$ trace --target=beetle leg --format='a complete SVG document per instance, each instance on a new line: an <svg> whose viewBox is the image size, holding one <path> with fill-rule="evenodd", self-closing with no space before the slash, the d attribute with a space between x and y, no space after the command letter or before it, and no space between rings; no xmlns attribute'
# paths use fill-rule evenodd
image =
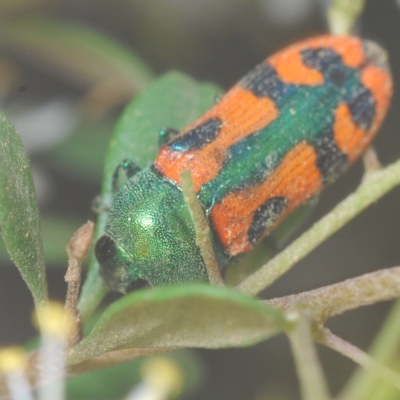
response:
<svg viewBox="0 0 400 400"><path fill-rule="evenodd" d="M173 128L166 128L160 130L158 136L158 145L160 149L176 136L179 132L179 131Z"/></svg>
<svg viewBox="0 0 400 400"><path fill-rule="evenodd" d="M137 174L141 169L137 164L130 160L125 159L119 164L115 170L112 181L112 191L114 196L126 182L128 180L133 176Z"/></svg>

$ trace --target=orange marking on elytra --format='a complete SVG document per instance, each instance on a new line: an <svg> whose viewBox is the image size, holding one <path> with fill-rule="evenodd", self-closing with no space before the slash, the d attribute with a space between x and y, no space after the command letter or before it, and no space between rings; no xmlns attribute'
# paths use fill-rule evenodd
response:
<svg viewBox="0 0 400 400"><path fill-rule="evenodd" d="M305 201L318 193L322 189L322 184L320 172L316 165L317 157L315 149L303 141L288 152L274 172L263 182L258 186L244 189L228 194L221 202L214 205L211 212L211 220L221 242L225 249L233 256L248 251L252 246L249 242L247 233L251 225L254 212L269 199L279 196L287 199L289 205L265 234L273 230L285 216Z"/></svg>
<svg viewBox="0 0 400 400"><path fill-rule="evenodd" d="M387 112L392 95L393 85L390 73L379 68L373 65L369 65L363 69L361 75L361 81L363 85L371 91L376 102L375 117L370 131L372 132L371 137L375 134Z"/></svg>
<svg viewBox="0 0 400 400"><path fill-rule="evenodd" d="M372 139L374 135L370 135L354 123L352 117L349 107L343 103L336 108L335 119L333 127L334 138L339 149L348 156L351 163L363 152L365 148Z"/></svg>
<svg viewBox="0 0 400 400"><path fill-rule="evenodd" d="M385 71L373 65L368 65L361 71L361 81L364 86L370 90L376 102L375 107L375 116L369 131L367 132L360 128L353 122L350 110L346 104L339 105L336 111L335 117L334 128L333 128L335 140L339 149L348 155L350 161L353 162L365 149L370 143L374 137L387 111L392 93L392 83L390 75Z"/></svg>
<svg viewBox="0 0 400 400"><path fill-rule="evenodd" d="M297 49L292 49L292 50L281 52L274 56L268 59L268 63L272 65L281 79L287 84L308 85L312 86L321 85L324 83L324 77L322 73L304 64L302 60L301 55Z"/></svg>
<svg viewBox="0 0 400 400"><path fill-rule="evenodd" d="M195 190L199 191L202 186L216 177L222 168L229 147L255 132L262 129L278 117L279 112L272 100L268 98L258 98L253 93L235 85L222 100L201 118L182 132L180 136L209 119L216 117L222 119L222 125L219 133L215 140L211 142L201 149L183 152L175 151L166 146L162 148L155 162L156 167L165 176L179 184L180 180L180 173L185 170L191 171L195 186Z"/></svg>

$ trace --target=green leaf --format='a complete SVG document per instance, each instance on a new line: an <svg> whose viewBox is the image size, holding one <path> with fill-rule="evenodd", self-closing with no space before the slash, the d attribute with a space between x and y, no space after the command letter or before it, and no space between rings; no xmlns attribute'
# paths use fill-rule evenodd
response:
<svg viewBox="0 0 400 400"><path fill-rule="evenodd" d="M248 346L266 339L276 334L285 327L285 319L279 311L261 305L256 300L231 289L195 284L197 285L180 285L146 289L131 293L115 302L104 312L90 334L69 353L69 364L75 364L116 349L169 347L176 348L190 347L213 348Z"/></svg>
<svg viewBox="0 0 400 400"><path fill-rule="evenodd" d="M127 98L131 98L133 94L143 89L152 80L152 74L148 67L133 52L99 32L67 23L44 18L22 18L9 23L2 21L0 28L0 44L9 47L14 51L26 56L47 68L52 68L52 72L61 72L67 74L78 83L88 86L107 81L111 83L109 90L114 92L109 94L114 97L116 89L126 92Z"/></svg>
<svg viewBox="0 0 400 400"><path fill-rule="evenodd" d="M221 93L221 89L211 84L201 84L180 73L170 72L150 84L147 89L127 106L117 124L110 142L110 146L106 157L105 168L102 190L102 201L108 205L112 200L112 176L117 166L125 159L132 159L141 167L149 166L154 160L158 151L158 134L161 128L171 127L180 130L200 116L213 105L215 97ZM105 287L99 275L99 267L94 257L92 256L89 273L84 285L80 301L80 307L84 321L90 315L106 292ZM106 215L99 215L96 227L95 239L100 237L104 230Z"/></svg>
<svg viewBox="0 0 400 400"><path fill-rule="evenodd" d="M42 305L47 299L47 291L44 260L38 210L36 198L28 158L21 141L12 124L4 115L0 112L0 232L12 260L16 265L32 293L36 306Z"/></svg>
<svg viewBox="0 0 400 400"><path fill-rule="evenodd" d="M66 249L65 248L73 234L82 224L82 221L72 219L63 218L60 216L52 215L54 216L46 216L41 219L42 234L45 259L48 267L61 267L65 269L68 261ZM11 259L5 247L1 241L0 244L0 262L5 263Z"/></svg>

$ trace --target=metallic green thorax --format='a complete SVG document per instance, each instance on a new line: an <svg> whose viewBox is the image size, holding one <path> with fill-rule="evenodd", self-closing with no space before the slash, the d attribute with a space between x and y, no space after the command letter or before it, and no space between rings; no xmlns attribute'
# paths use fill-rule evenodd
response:
<svg viewBox="0 0 400 400"><path fill-rule="evenodd" d="M143 279L154 285L193 281L203 281L207 279L205 267L199 250L195 243L195 232L188 208L183 199L181 190L166 180L161 178L150 168L146 168L130 179L121 189L116 196L111 206L105 231L105 237L111 238L115 245L110 249L105 261L102 262L102 275L108 283L114 290L125 291L131 283L137 279Z"/></svg>

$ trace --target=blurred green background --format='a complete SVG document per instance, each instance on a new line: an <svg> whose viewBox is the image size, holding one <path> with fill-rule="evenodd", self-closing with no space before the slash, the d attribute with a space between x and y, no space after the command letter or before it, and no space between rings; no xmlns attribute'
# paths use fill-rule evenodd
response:
<svg viewBox="0 0 400 400"><path fill-rule="evenodd" d="M65 295L64 275L67 261L64 248L72 232L89 218L95 218L90 210L91 200L99 193L105 150L114 124L125 104L154 77L172 69L180 70L199 80L211 81L227 89L257 63L277 50L300 39L327 31L324 14L326 2L314 0L84 0L0 0L0 108L12 119L23 139L31 159L42 218L51 297L63 300ZM266 298L301 292L382 268L398 265L400 258L400 189L397 189L340 231L264 293ZM202 386L184 399L288 399L297 395L297 383L288 343L282 335L265 343L246 349L196 352L205 370ZM28 289L0 247L0 345L23 343L35 333L30 320L33 304ZM369 1L357 27L360 34L381 44L389 52L395 83L399 80L400 53L398 43L400 32L400 6L395 0ZM362 348L367 348L389 308L389 304L380 304L348 313L328 322L333 331ZM381 162L386 165L400 156L399 114L400 106L396 93L389 115L375 143ZM323 193L312 216L302 228L306 228L329 210L358 184L363 166L358 162L346 176ZM321 347L321 356L332 390L336 393L354 368L351 362Z"/></svg>

